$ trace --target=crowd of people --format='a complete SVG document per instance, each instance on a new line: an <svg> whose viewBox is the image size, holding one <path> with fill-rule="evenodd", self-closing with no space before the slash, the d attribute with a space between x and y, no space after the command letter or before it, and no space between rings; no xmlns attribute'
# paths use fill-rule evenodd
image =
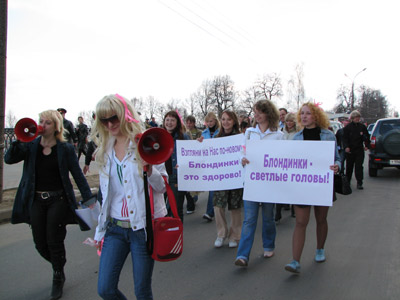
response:
<svg viewBox="0 0 400 300"><path fill-rule="evenodd" d="M34 244L40 255L53 266L53 282L50 299L61 299L65 280L64 267L66 260L65 241L67 224L78 223L82 230L90 230L75 212L77 205L69 175L73 177L82 195L82 204L92 208L98 199L102 206L94 239L97 247L101 252L98 280L98 294L104 299L127 299L118 288L119 276L129 252L132 257L136 299L152 299L151 281L154 263L146 248L146 215L143 170L147 171L148 181L154 191L155 217L163 217L169 213L168 200L165 195L166 187L163 177L167 177L175 197L180 219L184 222L184 199L188 200L186 214L192 214L195 210L199 192L189 192L178 190L177 140L192 140L217 139L234 135L243 135L244 146L248 140L336 141L335 135L329 128L329 120L326 114L317 104L309 102L302 105L298 112L289 112L284 108L277 108L271 100L260 100L255 103L251 113L238 115L233 110L225 110L219 116L213 112L208 112L204 119L205 130L196 128L195 116L187 116L184 121L178 111L170 111L165 114L160 126L172 136L174 143L173 153L166 162L158 165L149 164L141 158L134 138L148 128L159 126L154 117L142 123L139 118L139 114L127 99L117 94L106 96L98 102L93 117L94 122L90 134L82 116L78 117L77 129L65 117L66 109L48 110L39 114L39 125L43 127L41 134L30 142L14 141L5 156L5 162L11 164L24 161L23 176L16 196L11 223L27 223L31 225ZM243 200L243 188L208 192L206 210L202 216L208 222L216 222L216 239L213 247L220 248L227 239L229 248L238 248L234 264L239 267L248 267L257 225L257 220L260 208L262 219L262 245L264 257L270 259L275 253L276 226L280 221L282 208L291 210L291 216L296 219L292 242L292 259L284 268L289 272L300 273L300 261L304 246L307 226L310 218L311 205L285 204L275 204L275 198L268 199L268 194L260 193L259 201ZM351 123L339 133L334 159L329 168L335 173L344 172L343 159L347 159L346 174L350 182L354 168L358 188L362 189L364 152L369 146L368 132L360 122L360 114L355 110L351 115ZM320 263L326 261L325 246L328 230L328 206L313 206L317 226L315 261ZM92 195L85 176L93 159L99 165L99 195ZM241 161L243 167L250 163L244 151ZM85 157L85 163L82 171L78 162L82 153ZM226 216L226 207L230 213L229 224ZM332 190L332 201L337 198Z"/></svg>

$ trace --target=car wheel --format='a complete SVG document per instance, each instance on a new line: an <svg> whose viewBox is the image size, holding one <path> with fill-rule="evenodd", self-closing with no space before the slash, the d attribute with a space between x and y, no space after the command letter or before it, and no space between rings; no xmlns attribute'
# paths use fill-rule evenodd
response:
<svg viewBox="0 0 400 300"><path fill-rule="evenodd" d="M372 177L377 177L377 173L378 169L376 168L372 168L374 167L369 166L369 176Z"/></svg>
<svg viewBox="0 0 400 300"><path fill-rule="evenodd" d="M383 147L386 152L390 155L396 156L400 155L400 130L396 129L398 130L393 130L388 132L383 138Z"/></svg>

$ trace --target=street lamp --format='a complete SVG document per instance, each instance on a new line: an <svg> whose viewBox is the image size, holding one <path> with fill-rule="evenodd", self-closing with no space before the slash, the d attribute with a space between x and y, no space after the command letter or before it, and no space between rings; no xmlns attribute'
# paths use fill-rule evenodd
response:
<svg viewBox="0 0 400 300"><path fill-rule="evenodd" d="M344 75L347 77L351 80L352 80L352 84L351 93L351 111L355 110L354 109L354 82L356 77L361 73L367 69L368 68L364 68L364 69L358 72L353 78L354 79L352 79L345 73Z"/></svg>

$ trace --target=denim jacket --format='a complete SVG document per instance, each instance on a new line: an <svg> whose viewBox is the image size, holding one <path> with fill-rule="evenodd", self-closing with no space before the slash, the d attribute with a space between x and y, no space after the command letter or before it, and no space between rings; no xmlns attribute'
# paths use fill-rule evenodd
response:
<svg viewBox="0 0 400 300"><path fill-rule="evenodd" d="M321 130L320 137L321 141L335 141L335 164L339 166L339 170L340 170L341 162L340 156L338 151L336 142L336 138L333 132L329 130L321 128ZM302 129L294 135L293 140L304 140L303 131L303 129Z"/></svg>
<svg viewBox="0 0 400 300"><path fill-rule="evenodd" d="M8 164L15 164L24 161L23 172L14 203L11 221L12 224L25 223L30 224L30 213L35 194L35 173L37 152L41 137L39 137L32 141L25 143L18 141L13 142L5 155L4 161ZM59 171L64 189L69 205L70 210L67 215L66 222L69 224L79 224L81 230L88 230L90 229L85 222L78 217L75 212L77 205L72 184L69 177L69 173L71 173L79 189L83 199L83 203L88 206L95 203L96 197L92 195L90 188L85 178L79 165L77 157L73 145L65 142L61 142L57 140L57 156Z"/></svg>
<svg viewBox="0 0 400 300"><path fill-rule="evenodd" d="M212 136L211 135L210 130L211 129L207 128L202 132L202 136L206 139L214 138L219 132L219 129L216 129L216 130Z"/></svg>

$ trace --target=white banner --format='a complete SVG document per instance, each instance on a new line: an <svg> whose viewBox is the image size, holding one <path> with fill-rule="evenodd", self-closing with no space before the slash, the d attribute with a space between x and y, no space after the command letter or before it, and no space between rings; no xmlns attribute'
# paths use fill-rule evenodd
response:
<svg viewBox="0 0 400 300"><path fill-rule="evenodd" d="M274 203L300 204L326 206L332 206L333 192L333 182L334 178L333 173L328 167L334 164L334 151L335 143L332 141L292 141L282 140L278 141L256 140L248 140L246 143L246 157L250 162L245 168L244 199L252 201Z"/></svg>
<svg viewBox="0 0 400 300"><path fill-rule="evenodd" d="M244 179L243 168L241 163L242 151L242 147L244 140L243 134L239 134L233 136L209 139L204 139L202 143L194 140L177 140L177 154L178 174L178 190L183 191L205 191L226 190L242 188Z"/></svg>

